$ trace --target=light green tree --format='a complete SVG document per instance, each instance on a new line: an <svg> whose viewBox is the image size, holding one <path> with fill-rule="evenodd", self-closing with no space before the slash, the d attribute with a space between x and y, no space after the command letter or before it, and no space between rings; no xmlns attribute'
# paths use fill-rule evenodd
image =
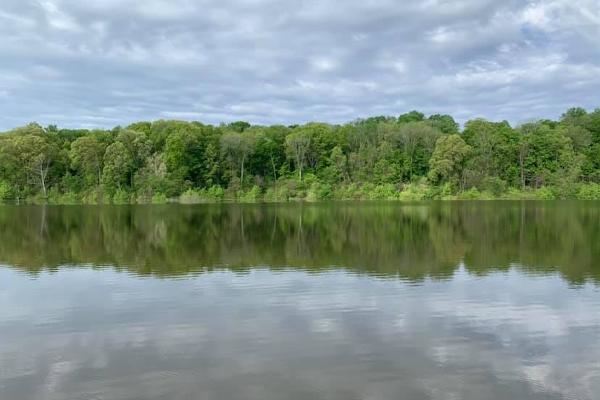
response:
<svg viewBox="0 0 600 400"><path fill-rule="evenodd" d="M71 145L69 155L72 167L77 170L80 171L88 185L99 185L101 181L103 165L103 159L106 149L106 145L93 135L86 135L75 140Z"/></svg>
<svg viewBox="0 0 600 400"><path fill-rule="evenodd" d="M429 163L430 169L428 176L429 180L435 184L442 184L448 182L453 185L461 186L461 182L462 174L472 150L472 148L457 134L441 136L436 143L435 149Z"/></svg>
<svg viewBox="0 0 600 400"><path fill-rule="evenodd" d="M287 136L285 141L286 147L286 152L291 159L293 159L295 167L299 174L299 180L302 181L302 175L311 144L311 137L307 133L300 130L292 133Z"/></svg>

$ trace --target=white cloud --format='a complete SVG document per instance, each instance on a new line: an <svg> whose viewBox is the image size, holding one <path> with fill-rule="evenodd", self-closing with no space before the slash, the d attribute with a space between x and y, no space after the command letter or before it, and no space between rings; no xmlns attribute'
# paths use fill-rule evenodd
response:
<svg viewBox="0 0 600 400"><path fill-rule="evenodd" d="M58 29L67 30L78 30L81 28L74 19L70 16L65 13L60 9L56 3L50 0L40 0L40 5L43 9L45 11L48 22L51 26Z"/></svg>
<svg viewBox="0 0 600 400"><path fill-rule="evenodd" d="M316 57L310 60L312 67L319 71L331 71L337 68L337 64L336 60L334 60L328 57Z"/></svg>
<svg viewBox="0 0 600 400"><path fill-rule="evenodd" d="M600 4L598 0L497 1L487 0L440 0L396 2L391 0L347 0L342 7L332 0L310 0L294 6L273 0L233 0L225 3L216 1L166 0L42 0L38 1L4 0L0 6L0 56L2 62L0 130L36 120L43 124L58 122L43 116L59 114L66 116L59 121L74 126L90 122L79 116L99 114L106 121L127 125L131 120L160 118L163 112L212 123L246 116L256 123L294 123L311 119L336 122L346 118L377 114L396 115L409 109L453 113L463 119L478 116L507 119L517 122L525 118L555 118L565 105L600 106L600 49L595 42L600 35ZM531 107L520 109L509 105L526 100ZM198 104L211 108L198 113Z"/></svg>

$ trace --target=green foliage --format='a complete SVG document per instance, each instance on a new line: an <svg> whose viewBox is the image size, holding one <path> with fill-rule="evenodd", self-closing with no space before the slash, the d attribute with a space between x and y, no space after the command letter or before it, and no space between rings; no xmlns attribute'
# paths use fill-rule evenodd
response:
<svg viewBox="0 0 600 400"><path fill-rule="evenodd" d="M80 137L71 144L69 155L71 162L72 168L82 176L86 186L95 186L101 184L101 179L103 166L104 154L106 150L106 144L100 141L96 135L91 134L89 135Z"/></svg>
<svg viewBox="0 0 600 400"><path fill-rule="evenodd" d="M239 201L242 202L249 203L253 203L259 201L261 198L261 188L256 185L254 185L251 189L245 192L242 192L240 196L239 197Z"/></svg>
<svg viewBox="0 0 600 400"><path fill-rule="evenodd" d="M430 166L430 170L428 176L431 181L435 184L440 183L449 183L457 187L461 182L462 174L467 161L472 149L459 135L454 134L441 137L437 140L435 149L429 162Z"/></svg>
<svg viewBox="0 0 600 400"><path fill-rule="evenodd" d="M496 176L488 176L482 179L481 189L490 193L494 196L497 197L501 196L507 189L507 185L505 181L500 178Z"/></svg>
<svg viewBox="0 0 600 400"><path fill-rule="evenodd" d="M104 157L104 167L102 177L102 182L108 193L112 195L118 190L128 185L131 171L133 169L134 163L130 153L127 150L124 144L120 142L116 142L107 147L107 149Z"/></svg>
<svg viewBox="0 0 600 400"><path fill-rule="evenodd" d="M435 115L431 115L428 119L429 123L435 128L439 129L442 133L447 134L459 134L459 126L457 122L452 117L448 115L443 115L437 114Z"/></svg>
<svg viewBox="0 0 600 400"><path fill-rule="evenodd" d="M0 181L0 201L4 201L9 199L13 196L12 189L9 183L5 181Z"/></svg>
<svg viewBox="0 0 600 400"><path fill-rule="evenodd" d="M295 167L298 172L300 181L302 181L302 173L308 158L311 144L311 138L308 127L307 129L297 131L292 133L286 137L285 146L286 144L286 152L288 155L294 162Z"/></svg>
<svg viewBox="0 0 600 400"><path fill-rule="evenodd" d="M596 183L589 183L581 185L576 195L576 198L582 200L600 200L600 184Z"/></svg>
<svg viewBox="0 0 600 400"><path fill-rule="evenodd" d="M306 193L306 201L314 201L327 200L332 199L333 194L331 185L327 183L323 183L315 181L311 183L309 188Z"/></svg>
<svg viewBox="0 0 600 400"><path fill-rule="evenodd" d="M126 190L122 188L118 188L113 194L111 199L113 204L128 204L132 203L132 195Z"/></svg>
<svg viewBox="0 0 600 400"><path fill-rule="evenodd" d="M154 193L151 200L152 204L163 204L167 203L167 199L168 200L166 195L162 193Z"/></svg>
<svg viewBox="0 0 600 400"><path fill-rule="evenodd" d="M542 200L553 200L557 199L555 194L550 188L546 187L541 187L535 192L536 198Z"/></svg>
<svg viewBox="0 0 600 400"><path fill-rule="evenodd" d="M415 110L397 117L377 116L340 125L317 123L289 126L255 126L243 121L213 126L196 122L174 121L137 122L126 127L109 130L60 129L54 126L45 128L35 123L0 134L0 200L63 203L163 203L171 199L186 202L231 201L269 201L351 199L396 200L510 198L596 198L594 185L600 184L600 109L591 112L578 108L567 110L559 121L543 120L513 128L506 121L494 122L478 119L466 122L463 131L451 116L438 114L427 116Z"/></svg>
<svg viewBox="0 0 600 400"><path fill-rule="evenodd" d="M419 201L427 199L435 198L435 193L433 193L432 189L427 183L424 178L421 182L415 183L411 183L405 186L398 196L398 199L404 201Z"/></svg>
<svg viewBox="0 0 600 400"><path fill-rule="evenodd" d="M225 192L223 188L215 185L208 188L198 189L189 189L187 190L179 196L179 202L186 204L191 204L213 202L218 202L223 201L225 196Z"/></svg>
<svg viewBox="0 0 600 400"><path fill-rule="evenodd" d="M425 120L424 119L424 114L415 110L414 110L407 113L403 114L398 117L398 122L401 123L417 122Z"/></svg>
<svg viewBox="0 0 600 400"><path fill-rule="evenodd" d="M494 196L492 193L485 191L481 192L476 188L471 188L467 190L462 192L457 195L457 199L462 200L490 200L494 198Z"/></svg>
<svg viewBox="0 0 600 400"><path fill-rule="evenodd" d="M389 184L378 185L373 189L370 195L370 199L377 200L392 200L397 199L399 192L397 188L393 184Z"/></svg>

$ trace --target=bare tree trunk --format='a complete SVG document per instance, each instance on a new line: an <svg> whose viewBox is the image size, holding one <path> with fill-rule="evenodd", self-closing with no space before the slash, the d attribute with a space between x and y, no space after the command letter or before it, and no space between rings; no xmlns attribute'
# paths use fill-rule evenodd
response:
<svg viewBox="0 0 600 400"><path fill-rule="evenodd" d="M274 180L277 181L277 177L275 165L272 154L270 157L273 170Z"/></svg>
<svg viewBox="0 0 600 400"><path fill-rule="evenodd" d="M244 167L245 157L242 157L241 164L240 182L240 186L243 190L244 174Z"/></svg>
<svg viewBox="0 0 600 400"><path fill-rule="evenodd" d="M47 171L48 170L44 168L44 164L42 162L40 165L40 172L39 170L40 176L40 180L44 197L45 198L47 197L47 193L45 181L46 181Z"/></svg>
<svg viewBox="0 0 600 400"><path fill-rule="evenodd" d="M524 149L520 149L519 156L520 169L521 181L522 189L525 189L525 182L524 165L525 155L525 151Z"/></svg>

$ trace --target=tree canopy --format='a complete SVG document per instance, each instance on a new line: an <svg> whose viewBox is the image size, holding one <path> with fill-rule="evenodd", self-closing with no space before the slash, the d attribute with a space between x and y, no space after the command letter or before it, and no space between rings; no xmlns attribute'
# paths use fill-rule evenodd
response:
<svg viewBox="0 0 600 400"><path fill-rule="evenodd" d="M268 200L352 198L439 198L487 193L492 196L504 196L511 193L542 193L544 198L600 198L600 109L591 112L581 108L568 109L558 121L542 120L513 127L508 122L477 119L465 122L463 129L450 115L435 114L428 116L416 110L397 116L380 116L357 120L344 124L311 123L291 126L261 126L242 121L215 126L198 122L172 121L136 122L124 128L118 127L108 130L64 129L32 123L0 134L0 197L6 201L98 202L147 202L171 199L190 200Z"/></svg>

